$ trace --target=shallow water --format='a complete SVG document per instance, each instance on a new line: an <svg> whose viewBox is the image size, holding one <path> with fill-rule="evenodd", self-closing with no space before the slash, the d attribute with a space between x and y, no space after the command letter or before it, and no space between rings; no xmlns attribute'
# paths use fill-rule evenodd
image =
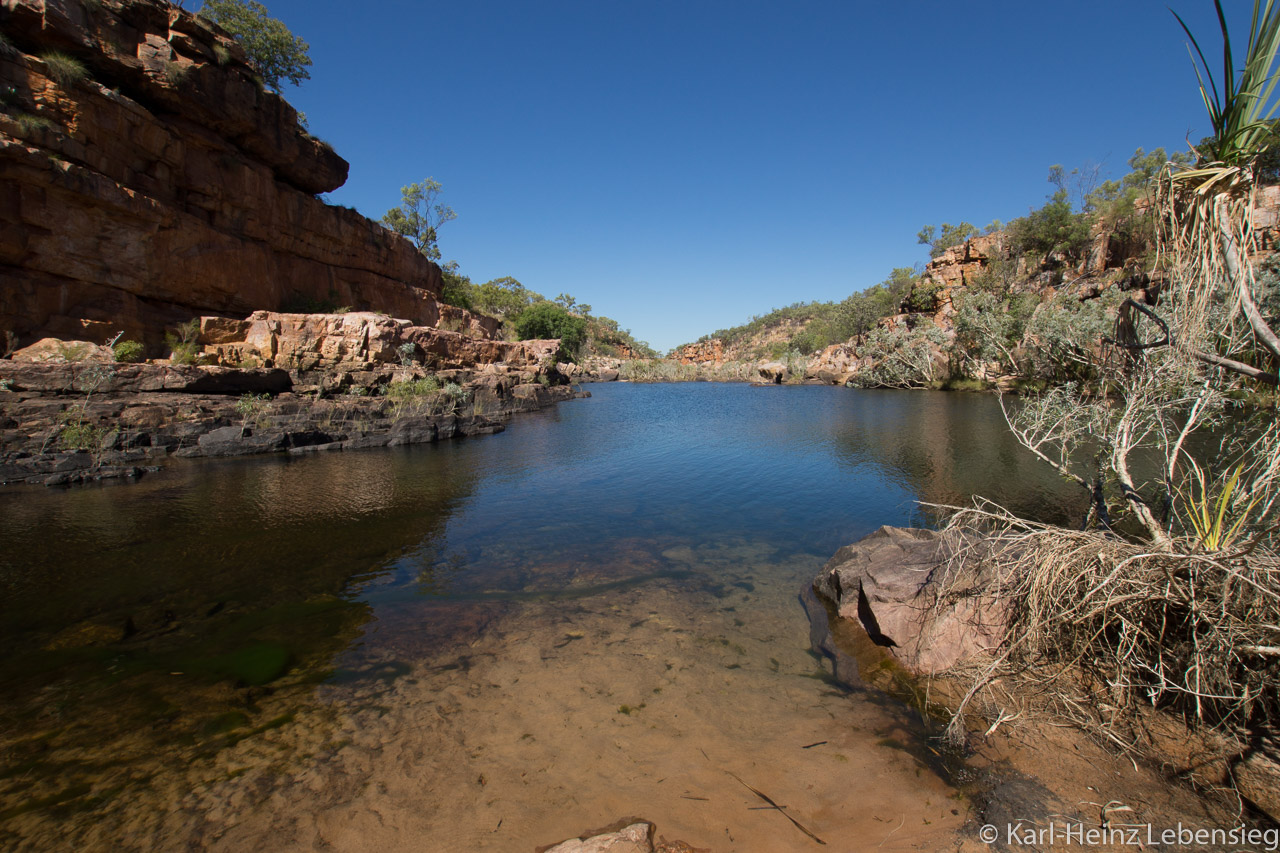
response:
<svg viewBox="0 0 1280 853"><path fill-rule="evenodd" d="M767 793L814 834L854 849L891 831L883 850L945 837L964 816L953 791L933 773L917 715L877 692L833 683L823 661L811 653L799 592L835 549L884 524L929 523L917 502L962 503L977 493L1047 521L1079 515L1078 498L1008 439L996 400L981 395L691 384L591 386L594 397L516 419L504 434L436 446L330 455L182 464L135 484L0 492L0 632L10 653L0 662L0 843L20 849L306 848L327 842L338 849L531 849L634 814L656 821L663 834L717 850L801 849L814 842L746 787Z"/></svg>

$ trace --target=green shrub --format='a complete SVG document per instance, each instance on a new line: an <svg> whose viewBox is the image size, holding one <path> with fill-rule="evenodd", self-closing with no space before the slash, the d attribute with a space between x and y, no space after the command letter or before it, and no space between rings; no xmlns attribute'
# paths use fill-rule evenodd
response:
<svg viewBox="0 0 1280 853"><path fill-rule="evenodd" d="M978 392L979 391L986 391L992 387L990 384L981 380L961 377L953 377L948 379L936 382L936 387L940 390Z"/></svg>
<svg viewBox="0 0 1280 853"><path fill-rule="evenodd" d="M194 364L198 361L201 354L199 345L197 341L200 329L200 323L198 317L176 327L165 335L166 344L171 350L170 361L175 364Z"/></svg>
<svg viewBox="0 0 1280 853"><path fill-rule="evenodd" d="M442 408L451 411L455 411L469 400L471 395L470 391L456 383L448 382L443 387L440 392L440 397L443 404Z"/></svg>
<svg viewBox="0 0 1280 853"><path fill-rule="evenodd" d="M384 395L394 401L406 401L418 398L435 395L441 390L440 382L433 377L423 377L416 380L392 383L384 387Z"/></svg>
<svg viewBox="0 0 1280 853"><path fill-rule="evenodd" d="M416 360L417 346L412 342L404 342L396 349L401 366L406 367L412 366Z"/></svg>
<svg viewBox="0 0 1280 853"><path fill-rule="evenodd" d="M144 361L145 349L142 343L131 340L126 340L116 343L113 347L114 361L122 363L136 363Z"/></svg>
<svg viewBox="0 0 1280 853"><path fill-rule="evenodd" d="M172 60L166 60L164 66L164 76L166 81L170 86L177 87L185 80L191 69L191 65L186 65L180 62Z"/></svg>
<svg viewBox="0 0 1280 853"><path fill-rule="evenodd" d="M803 354L812 353L824 347L826 342L818 330L807 327L804 330L792 336L789 344L790 350Z"/></svg>
<svg viewBox="0 0 1280 853"><path fill-rule="evenodd" d="M1042 259L1059 252L1072 260L1080 260L1088 248L1090 240L1090 220L1086 215L1073 213L1066 189L1059 189L1043 207L1011 222L1008 229L1013 251L1020 255L1036 255Z"/></svg>
<svg viewBox="0 0 1280 853"><path fill-rule="evenodd" d="M540 302L522 312L515 323L515 329L520 340L539 339L560 339L559 357L567 361L575 361L585 340L587 324L583 318L572 315L565 308L550 302Z"/></svg>
<svg viewBox="0 0 1280 853"><path fill-rule="evenodd" d="M200 354L198 345L192 343L170 342L171 350L170 359L171 363L181 365L195 365L199 360Z"/></svg>
<svg viewBox="0 0 1280 853"><path fill-rule="evenodd" d="M935 324L925 321L913 329L902 323L893 327L877 327L868 334L863 351L874 359L872 366L859 370L851 379L851 383L860 387L896 387L900 388L924 386L940 378L936 355L947 342L943 333Z"/></svg>
<svg viewBox="0 0 1280 853"><path fill-rule="evenodd" d="M392 403L392 418L397 419L408 414L430 413L443 408L451 402L447 389L460 387L452 383L447 383L444 390L436 378L428 376L413 380L394 382L384 387L382 392Z"/></svg>
<svg viewBox="0 0 1280 853"><path fill-rule="evenodd" d="M306 68L312 65L308 43L296 36L279 20L269 17L266 7L255 0L205 0L199 12L201 16L218 24L239 42L251 64L258 72L257 78L279 93L282 80L297 86L310 77Z"/></svg>
<svg viewBox="0 0 1280 853"><path fill-rule="evenodd" d="M95 465L100 461L102 453L119 432L118 428L105 425L98 426L91 423L85 416L83 407L78 407L62 414L62 425L57 432L57 444L62 450L88 452L94 455Z"/></svg>
<svg viewBox="0 0 1280 853"><path fill-rule="evenodd" d="M468 310L476 310L472 296L472 292L476 287L469 278L458 271L458 265L455 260L441 266L442 282L441 299L443 303Z"/></svg>
<svg viewBox="0 0 1280 853"><path fill-rule="evenodd" d="M932 282L926 285L922 283L912 288L907 297L905 307L909 312L933 313L937 308L937 297L942 288L941 284Z"/></svg>
<svg viewBox="0 0 1280 853"><path fill-rule="evenodd" d="M943 223L939 232L933 225L926 225L917 235L918 243L930 246L930 258L937 258L949 248L961 244L980 233L978 228L966 221L954 226L949 223Z"/></svg>
<svg viewBox="0 0 1280 853"><path fill-rule="evenodd" d="M58 342L56 346L58 351L59 356L63 361L70 362L79 362L84 360L90 355L91 351L90 345L84 342L78 341L73 341L69 342Z"/></svg>
<svg viewBox="0 0 1280 853"><path fill-rule="evenodd" d="M22 112L13 116L24 136L28 136L39 131L52 128L54 124L50 119L44 116Z"/></svg>
<svg viewBox="0 0 1280 853"><path fill-rule="evenodd" d="M260 427L264 424L271 397L265 393L261 394L245 393L238 400L235 407L236 412L242 417L242 425Z"/></svg>
<svg viewBox="0 0 1280 853"><path fill-rule="evenodd" d="M44 54L40 57L45 63L50 76L54 80L64 89L82 81L88 76L86 68L79 60L60 52L51 51Z"/></svg>

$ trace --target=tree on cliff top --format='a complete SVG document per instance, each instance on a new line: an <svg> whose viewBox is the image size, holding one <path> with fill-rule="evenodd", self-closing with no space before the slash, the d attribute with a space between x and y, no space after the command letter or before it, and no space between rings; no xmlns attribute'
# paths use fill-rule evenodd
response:
<svg viewBox="0 0 1280 853"><path fill-rule="evenodd" d="M265 84L279 95L282 78L297 86L311 77L305 69L313 63L308 54L309 46L304 40L293 35L281 21L270 17L265 5L251 0L205 0L199 14L219 25L236 39L244 49L250 62L261 76Z"/></svg>
<svg viewBox="0 0 1280 853"><path fill-rule="evenodd" d="M963 222L958 225L947 223L942 224L940 234L934 225L926 225L917 235L918 243L930 246L930 258L937 258L949 248L963 243L967 240L982 233L977 227L967 222Z"/></svg>
<svg viewBox="0 0 1280 853"><path fill-rule="evenodd" d="M441 256L437 243L437 229L446 222L455 219L456 215L452 208L437 201L442 188L440 183L429 177L424 181L402 187L402 202L400 207L388 210L381 221L392 230L412 240L423 255L432 260L439 260Z"/></svg>

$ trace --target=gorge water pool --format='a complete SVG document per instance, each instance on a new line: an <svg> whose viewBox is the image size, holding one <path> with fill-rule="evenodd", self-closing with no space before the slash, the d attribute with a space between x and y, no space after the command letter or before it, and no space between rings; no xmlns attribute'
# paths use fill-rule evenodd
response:
<svg viewBox="0 0 1280 853"><path fill-rule="evenodd" d="M835 550L883 524L926 524L931 515L916 502L964 503L977 494L1046 521L1079 517L1080 498L1009 438L996 399L983 395L700 384L589 386L594 396L517 419L500 435L397 450L182 464L129 485L0 491L3 660L0 664L0 845L14 849L156 849L529 850L635 814L655 821L664 835L718 851L807 849L813 843L785 815L840 849L926 847L954 832L965 814L952 789L929 768L913 712L874 690L837 686L813 653L799 593ZM748 784L788 807L767 810Z"/></svg>

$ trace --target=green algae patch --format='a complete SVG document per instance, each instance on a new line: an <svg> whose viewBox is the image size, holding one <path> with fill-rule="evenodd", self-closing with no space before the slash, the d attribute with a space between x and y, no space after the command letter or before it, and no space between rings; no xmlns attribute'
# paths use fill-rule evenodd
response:
<svg viewBox="0 0 1280 853"><path fill-rule="evenodd" d="M288 667L290 656L289 650L281 645L273 643L258 643L232 653L225 657L228 674L249 685L261 685L273 681L284 673Z"/></svg>
<svg viewBox="0 0 1280 853"><path fill-rule="evenodd" d="M274 681L287 671L291 657L288 649L281 644L269 642L258 642L215 656L192 662L191 669L201 671L218 677L230 679L247 686L261 686Z"/></svg>

